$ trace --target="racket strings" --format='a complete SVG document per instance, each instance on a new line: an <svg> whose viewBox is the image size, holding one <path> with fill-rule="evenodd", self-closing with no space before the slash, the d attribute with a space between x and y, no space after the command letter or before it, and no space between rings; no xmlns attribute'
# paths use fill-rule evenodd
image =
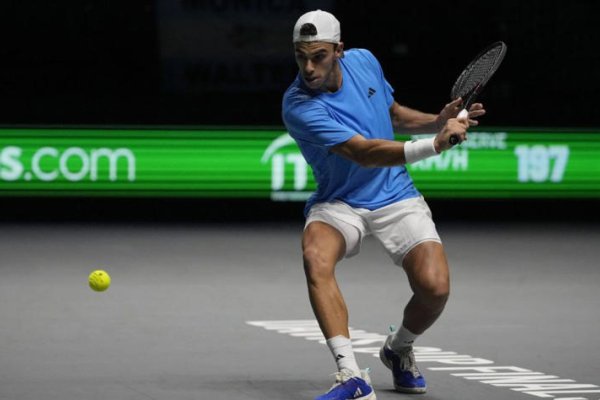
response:
<svg viewBox="0 0 600 400"><path fill-rule="evenodd" d="M504 50L500 45L491 49L479 57L477 60L467 67L455 85L452 92L452 97L455 98L462 97L463 99L475 91L493 74L503 57Z"/></svg>

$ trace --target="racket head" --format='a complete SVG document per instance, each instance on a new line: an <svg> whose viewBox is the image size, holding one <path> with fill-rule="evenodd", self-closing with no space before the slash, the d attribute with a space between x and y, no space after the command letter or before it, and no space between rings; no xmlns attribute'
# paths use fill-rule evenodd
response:
<svg viewBox="0 0 600 400"><path fill-rule="evenodd" d="M506 43L499 41L490 45L481 51L467 66L458 77L451 90L451 100L461 97L463 101L464 108L468 109L489 80L494 74L502 62L505 56L507 48Z"/></svg>

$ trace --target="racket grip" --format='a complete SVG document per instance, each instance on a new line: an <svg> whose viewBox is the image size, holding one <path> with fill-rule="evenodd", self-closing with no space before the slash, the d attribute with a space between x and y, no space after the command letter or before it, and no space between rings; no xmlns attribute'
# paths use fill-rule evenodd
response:
<svg viewBox="0 0 600 400"><path fill-rule="evenodd" d="M463 109L457 116L457 119L467 119L468 121L468 113L467 109ZM449 142L451 145L455 145L459 143L459 137L456 135L451 135L449 141Z"/></svg>

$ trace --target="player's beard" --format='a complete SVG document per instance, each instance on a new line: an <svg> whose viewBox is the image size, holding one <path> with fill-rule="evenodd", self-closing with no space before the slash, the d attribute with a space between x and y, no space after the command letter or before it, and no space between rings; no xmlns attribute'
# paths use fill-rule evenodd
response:
<svg viewBox="0 0 600 400"><path fill-rule="evenodd" d="M338 83L341 72L337 57L333 62L330 70L323 76L318 78L311 82L307 82L305 78L306 85L313 90L324 92L334 92L338 90L341 86L341 82Z"/></svg>

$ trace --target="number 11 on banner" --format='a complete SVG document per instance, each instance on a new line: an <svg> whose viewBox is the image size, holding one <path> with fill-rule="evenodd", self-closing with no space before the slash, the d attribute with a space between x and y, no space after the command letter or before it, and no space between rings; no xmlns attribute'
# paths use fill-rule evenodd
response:
<svg viewBox="0 0 600 400"><path fill-rule="evenodd" d="M519 145L515 147L515 154L518 159L518 182L562 182L569 158L569 147L564 145Z"/></svg>

